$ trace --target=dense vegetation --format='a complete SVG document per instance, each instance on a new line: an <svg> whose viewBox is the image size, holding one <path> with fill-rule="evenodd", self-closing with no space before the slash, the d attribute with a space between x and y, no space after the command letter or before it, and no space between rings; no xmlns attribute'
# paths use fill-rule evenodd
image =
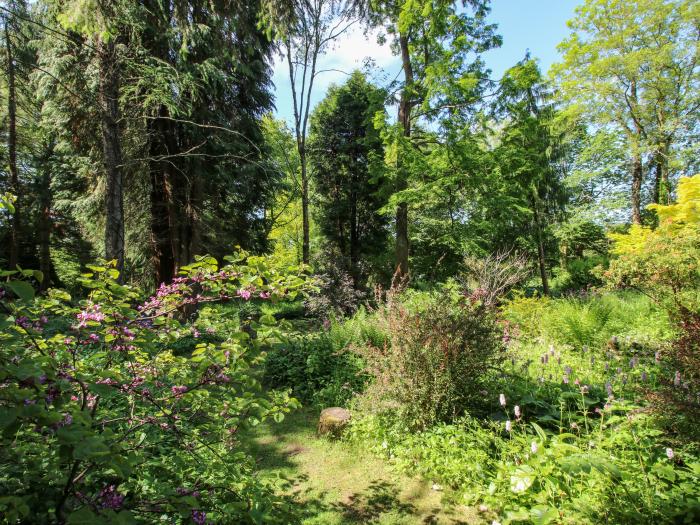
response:
<svg viewBox="0 0 700 525"><path fill-rule="evenodd" d="M488 53L505 39L489 21L489 1L407 0L43 0L2 2L0 229L0 523L433 523L449 518L469 523L694 523L700 520L700 178L697 174L700 127L700 4L691 0L582 0L560 49L561 59L546 75L528 53L497 79L487 67ZM352 419L340 438L345 458L424 483L440 496L439 509L419 518L404 503L385 513L389 494L338 502L299 491L300 483L333 484L335 473L301 472L296 482L265 474L263 429L280 428L312 448L331 444L294 425L333 405L351 409ZM370 62L329 88L320 104L312 105L323 58L348 33L362 28L392 47L401 74L390 80ZM272 70L276 59L290 74L292 125L274 116Z"/></svg>

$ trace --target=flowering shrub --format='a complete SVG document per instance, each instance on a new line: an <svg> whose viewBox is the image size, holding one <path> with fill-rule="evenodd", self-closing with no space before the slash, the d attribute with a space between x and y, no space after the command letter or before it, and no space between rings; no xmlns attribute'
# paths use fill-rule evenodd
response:
<svg viewBox="0 0 700 525"><path fill-rule="evenodd" d="M674 381L667 380L664 401L670 401L688 415L690 425L700 417L700 175L680 179L678 191L678 203L670 205L652 205L659 218L659 225L656 230L634 225L628 233L611 235L614 241L613 253L617 255L604 275L609 286L631 288L640 290L665 308L674 322L679 336L667 356L675 370Z"/></svg>
<svg viewBox="0 0 700 525"><path fill-rule="evenodd" d="M463 298L456 303L445 297L438 298L418 312L409 312L393 289L388 295L387 303L379 311L380 325L388 335L388 342L382 347L367 345L361 351L368 361L369 371L375 377L364 399L376 410L389 410L397 412L404 423L413 428L424 428L439 421L449 421L476 407L481 397L479 393L485 386L491 369L495 368L503 351L507 335L497 322L492 310L473 297Z"/></svg>
<svg viewBox="0 0 700 525"><path fill-rule="evenodd" d="M0 290L0 518L5 523L150 523L163 520L169 523L288 523L285 506L251 476L252 460L237 447L237 430L269 418L279 420L298 403L285 392L263 392L251 370L261 359L258 346L275 336L274 317L262 316L255 328L257 339L239 330L221 342L197 344L190 355L175 355L168 349L183 337L199 337L192 322L181 322L179 313L205 304L231 301L292 299L305 288L305 281L296 275L281 274L268 266L265 259L241 254L228 258L224 267L208 256L182 269L181 275L146 299L139 290L117 283L118 273L110 265L91 266L81 279L88 295L77 303L64 291L51 289L45 297L36 297L30 284L21 278L36 275L29 272L2 272L7 279Z"/></svg>
<svg viewBox="0 0 700 525"><path fill-rule="evenodd" d="M653 413L644 410L644 391L657 386L664 367L656 355L623 356L589 349L584 351L524 344L508 350L519 356L504 365L503 391L492 389L484 392L491 402L491 417L481 419L468 414L450 423L440 423L416 432L409 432L398 414L388 412L353 419L348 438L364 442L402 470L441 485L450 501L475 506L486 522L552 524L643 523L693 523L700 519L700 461L697 445L666 434Z"/></svg>

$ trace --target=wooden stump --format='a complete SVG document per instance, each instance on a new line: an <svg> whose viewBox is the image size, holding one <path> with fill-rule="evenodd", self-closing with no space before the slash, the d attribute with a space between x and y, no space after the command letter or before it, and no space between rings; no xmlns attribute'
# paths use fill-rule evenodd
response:
<svg viewBox="0 0 700 525"><path fill-rule="evenodd" d="M317 431L318 435L327 435L334 438L338 438L349 422L351 417L350 411L346 409L338 407L331 407L323 410L320 415Z"/></svg>

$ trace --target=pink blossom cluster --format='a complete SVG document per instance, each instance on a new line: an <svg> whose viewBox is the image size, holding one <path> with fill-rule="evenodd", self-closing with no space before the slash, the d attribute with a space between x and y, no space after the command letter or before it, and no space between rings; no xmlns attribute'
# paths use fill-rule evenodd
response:
<svg viewBox="0 0 700 525"><path fill-rule="evenodd" d="M93 321L99 323L103 322L106 316L102 313L100 304L89 303L84 310L80 311L77 315L78 324L77 327L82 328L86 327L89 321Z"/></svg>

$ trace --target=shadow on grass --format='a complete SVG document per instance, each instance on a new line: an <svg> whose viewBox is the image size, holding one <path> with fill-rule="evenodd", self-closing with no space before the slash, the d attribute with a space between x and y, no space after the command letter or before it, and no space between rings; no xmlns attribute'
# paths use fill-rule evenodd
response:
<svg viewBox="0 0 700 525"><path fill-rule="evenodd" d="M279 424L268 422L246 431L241 436L241 444L256 461L258 475L276 484L279 494L283 496L294 510L296 521L310 525L399 524L412 524L462 523L453 519L447 520L435 495L427 485L414 485L412 493L407 484L415 482L403 478L397 479L387 473L381 460L349 445L330 442L316 436L317 410L303 409L289 415Z"/></svg>
<svg viewBox="0 0 700 525"><path fill-rule="evenodd" d="M349 523L369 523L376 520L383 514L391 513L397 516L417 515L417 509L413 504L401 502L398 496L400 489L394 484L379 479L371 482L366 490L351 495L346 502L339 502L331 505L334 509L341 513L345 521Z"/></svg>

